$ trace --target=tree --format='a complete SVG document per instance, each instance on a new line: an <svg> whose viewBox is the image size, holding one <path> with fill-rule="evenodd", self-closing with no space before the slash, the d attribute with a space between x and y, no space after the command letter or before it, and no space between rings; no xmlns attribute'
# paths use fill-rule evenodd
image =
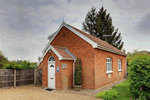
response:
<svg viewBox="0 0 150 100"><path fill-rule="evenodd" d="M75 85L81 85L82 79L82 72L81 59L77 58L75 70Z"/></svg>
<svg viewBox="0 0 150 100"><path fill-rule="evenodd" d="M1 70L4 66L4 64L8 62L8 60L3 54L1 50L0 53L0 68Z"/></svg>
<svg viewBox="0 0 150 100"><path fill-rule="evenodd" d="M96 13L96 8L92 7L90 11L87 14L85 18L85 21L83 23L83 30L90 33L92 35L107 42L120 50L123 48L124 42L122 42L121 33L117 34L118 32L118 27L116 30L112 24L112 17L111 19L109 12L107 15L106 12L106 8L105 11L103 5L100 10L97 12ZM104 35L112 35L110 36L105 38Z"/></svg>

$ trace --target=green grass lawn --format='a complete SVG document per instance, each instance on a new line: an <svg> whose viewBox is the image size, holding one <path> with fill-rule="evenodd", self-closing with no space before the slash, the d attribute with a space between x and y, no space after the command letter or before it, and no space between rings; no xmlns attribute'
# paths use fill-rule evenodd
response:
<svg viewBox="0 0 150 100"><path fill-rule="evenodd" d="M126 81L113 87L112 89L108 91L104 91L97 94L95 97L100 98L102 98L106 100L115 100L113 99L118 100L129 100L129 98L133 98L132 97L130 93L129 87L129 83L127 79Z"/></svg>

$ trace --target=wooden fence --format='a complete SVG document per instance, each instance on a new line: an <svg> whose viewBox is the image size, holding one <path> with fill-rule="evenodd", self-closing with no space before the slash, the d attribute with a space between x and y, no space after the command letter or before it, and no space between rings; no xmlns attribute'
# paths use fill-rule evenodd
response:
<svg viewBox="0 0 150 100"><path fill-rule="evenodd" d="M9 87L13 87L20 86L24 85L33 84L37 85L37 83L38 83L38 85L41 83L42 82L36 82L38 81L38 77L40 79L42 78L42 74L40 75L37 74L39 69L26 69L18 70L14 69L16 70L6 69L0 69L0 88Z"/></svg>

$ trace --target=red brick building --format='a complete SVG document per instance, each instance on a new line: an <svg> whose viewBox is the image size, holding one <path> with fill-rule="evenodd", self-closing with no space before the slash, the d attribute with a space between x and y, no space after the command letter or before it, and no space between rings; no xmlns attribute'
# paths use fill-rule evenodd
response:
<svg viewBox="0 0 150 100"><path fill-rule="evenodd" d="M126 67L126 54L106 42L86 33L85 33L80 30L69 25L64 22L63 22L57 31L48 37L49 41L49 42L42 52L43 52L43 55L39 63L39 68L42 68L42 80L43 78L42 85L45 87L47 87L55 89L65 89L73 87L73 83L74 71L76 59L77 57L81 58L83 75L82 78L82 86L83 88L92 89L96 89L113 82L124 78L125 77Z"/></svg>

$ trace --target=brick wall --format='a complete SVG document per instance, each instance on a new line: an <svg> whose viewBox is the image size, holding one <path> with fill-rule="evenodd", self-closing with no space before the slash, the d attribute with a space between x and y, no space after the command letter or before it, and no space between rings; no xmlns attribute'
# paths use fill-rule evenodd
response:
<svg viewBox="0 0 150 100"><path fill-rule="evenodd" d="M80 57L82 62L83 71L82 84L83 88L85 88L94 89L94 85L95 83L94 78L95 76L94 71L94 54L93 52L94 50L91 45L69 30L67 28L63 27L57 35L51 44L51 45L56 46L65 47L76 57Z"/></svg>
<svg viewBox="0 0 150 100"><path fill-rule="evenodd" d="M126 57L124 56L122 56L108 52L101 50L95 49L95 89L111 83L115 81L117 81L124 78L125 77L126 67ZM112 71L115 71L111 74L111 78L108 78L108 74L106 74L106 58L108 57L112 58ZM118 68L118 59L121 59L122 61L122 68L123 72L122 70L121 75L119 75Z"/></svg>
<svg viewBox="0 0 150 100"><path fill-rule="evenodd" d="M121 79L125 76L126 58L123 56L118 55L107 52L102 50L94 49L93 48L91 45L69 30L67 28L63 27L57 35L51 44L51 45L56 46L65 47L76 57L77 57L81 58L82 64L83 74L82 79L82 84L83 88L94 89L95 89ZM47 77L47 71L48 59L51 55L55 57L55 68L57 67L59 66L60 68L60 72L58 73L57 74L56 69L55 69L56 77L56 89L65 89L72 87L73 82L72 84L73 78L72 80L73 74L73 70L72 72L73 65L73 61L63 61L65 60L60 61L56 55L52 52L50 53L48 52L44 58L42 63L44 64L42 65L38 66L43 68L43 86L47 87L48 82ZM106 73L106 59L107 57L111 57L113 61L113 69L114 73L111 74L111 78L108 78L108 77ZM118 59L122 59L122 66L123 72L119 76L118 69ZM67 69L62 69L61 66L62 63L66 63L67 65Z"/></svg>

